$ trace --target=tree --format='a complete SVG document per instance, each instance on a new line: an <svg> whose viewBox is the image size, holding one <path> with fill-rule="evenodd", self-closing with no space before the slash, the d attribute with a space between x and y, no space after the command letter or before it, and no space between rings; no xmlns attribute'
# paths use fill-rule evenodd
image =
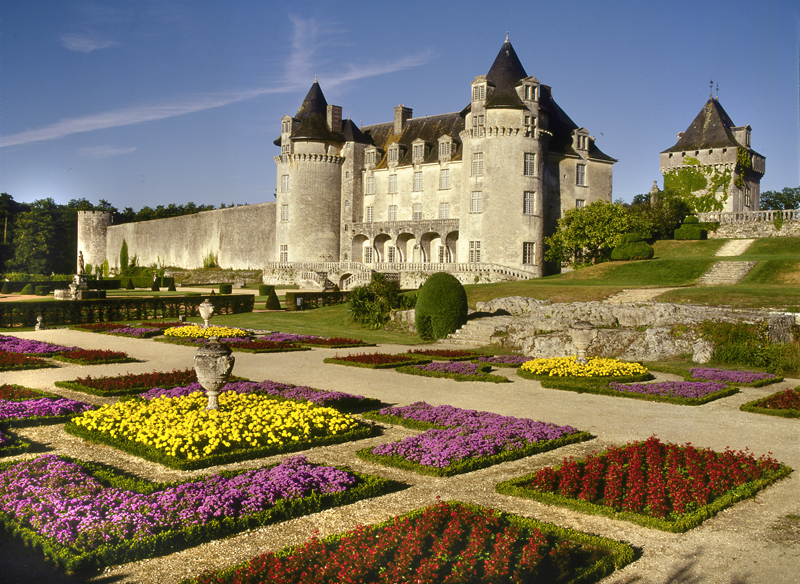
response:
<svg viewBox="0 0 800 584"><path fill-rule="evenodd" d="M558 228L554 235L545 239L545 243L549 248L545 255L545 259L563 264L567 263L576 268L608 260L612 249L619 244L626 233L636 233L648 240L652 232L652 225L639 216L630 212L624 205L597 201L585 207L567 210L558 222Z"/></svg>
<svg viewBox="0 0 800 584"><path fill-rule="evenodd" d="M58 221L58 209L52 198L36 200L31 204L29 210L21 213L17 217L13 244L14 248L14 255L11 265L17 271L35 274L47 274L60 270L59 261L59 250L62 244L58 239L59 228Z"/></svg>
<svg viewBox="0 0 800 584"><path fill-rule="evenodd" d="M123 237L119 258L119 269L122 276L126 275L129 267L128 249L126 240Z"/></svg>
<svg viewBox="0 0 800 584"><path fill-rule="evenodd" d="M650 234L640 233L646 239L672 239L674 230L680 226L684 218L690 214L691 208L685 200L672 196L668 193L661 191L653 202L649 193L635 196L632 203L626 206L639 224L650 224Z"/></svg>
<svg viewBox="0 0 800 584"><path fill-rule="evenodd" d="M760 194L760 208L763 210L789 210L800 209L800 187L791 188L787 186L780 191L765 191Z"/></svg>

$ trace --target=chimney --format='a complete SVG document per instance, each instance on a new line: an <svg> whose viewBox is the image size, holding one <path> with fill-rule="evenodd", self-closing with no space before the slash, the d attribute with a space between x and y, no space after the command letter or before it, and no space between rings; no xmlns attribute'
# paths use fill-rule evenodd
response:
<svg viewBox="0 0 800 584"><path fill-rule="evenodd" d="M327 124L329 128L332 132L337 132L341 131L342 127L342 106L328 105L327 108Z"/></svg>
<svg viewBox="0 0 800 584"><path fill-rule="evenodd" d="M394 108L394 133L398 134L402 133L405 126L406 121L412 118L412 114L413 110L410 108L406 108L401 104Z"/></svg>

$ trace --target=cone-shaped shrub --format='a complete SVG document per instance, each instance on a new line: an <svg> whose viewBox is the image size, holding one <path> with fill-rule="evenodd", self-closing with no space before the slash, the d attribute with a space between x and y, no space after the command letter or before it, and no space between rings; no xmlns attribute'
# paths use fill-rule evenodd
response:
<svg viewBox="0 0 800 584"><path fill-rule="evenodd" d="M439 272L430 276L420 289L416 302L415 323L418 335L422 338L427 340L445 337L456 330L466 322L468 308L466 293L461 283L453 276L447 273Z"/></svg>
<svg viewBox="0 0 800 584"><path fill-rule="evenodd" d="M25 295L34 295L35 290L34 289L33 285L29 283L24 286L20 293L20 294Z"/></svg>

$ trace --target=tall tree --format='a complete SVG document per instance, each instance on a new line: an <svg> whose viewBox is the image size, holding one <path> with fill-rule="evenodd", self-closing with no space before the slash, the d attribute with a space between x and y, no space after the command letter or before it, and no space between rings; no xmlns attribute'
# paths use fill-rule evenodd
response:
<svg viewBox="0 0 800 584"><path fill-rule="evenodd" d="M11 262L12 268L20 272L39 274L48 274L60 270L59 261L59 249L62 244L58 241L59 227L58 207L51 198L34 201L30 206L30 210L20 213L17 217L13 244L14 248L14 256Z"/></svg>
<svg viewBox="0 0 800 584"><path fill-rule="evenodd" d="M786 187L779 191L765 191L760 194L760 208L763 210L789 210L800 209L800 187L790 188L792 187Z"/></svg>

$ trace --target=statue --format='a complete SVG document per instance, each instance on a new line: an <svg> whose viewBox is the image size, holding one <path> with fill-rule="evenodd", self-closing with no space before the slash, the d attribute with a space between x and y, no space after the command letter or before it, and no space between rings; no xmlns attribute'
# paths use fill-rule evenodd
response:
<svg viewBox="0 0 800 584"><path fill-rule="evenodd" d="M82 251L79 251L78 258L78 269L77 274L80 275L84 275L85 273L85 268L84 259Z"/></svg>

